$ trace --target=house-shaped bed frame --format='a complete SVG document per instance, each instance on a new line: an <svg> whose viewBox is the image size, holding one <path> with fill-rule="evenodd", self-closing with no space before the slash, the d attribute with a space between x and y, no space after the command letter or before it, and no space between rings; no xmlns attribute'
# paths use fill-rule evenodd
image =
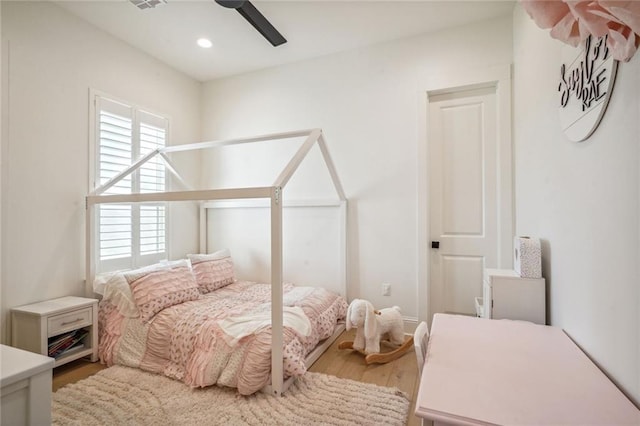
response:
<svg viewBox="0 0 640 426"><path fill-rule="evenodd" d="M271 302L272 338L271 385L266 387L264 391L280 396L294 380L283 380L283 230L282 224L283 200L283 190L313 146L317 143L337 194L336 202L306 200L302 203L291 202L291 206L320 207L334 206L340 208L341 226L341 274L343 294L346 298L346 214L347 200L325 142L321 129L312 129L244 138L175 145L157 149L141 158L125 170L86 196L86 294L93 294L93 281L95 274L96 256L95 205L111 203L132 203L186 201L201 202L200 217L200 251L206 250L206 209L211 206L209 202L217 200L238 200L245 199L270 201L271 243ZM174 152L217 148L225 146L266 141L273 141L301 137L307 137L271 186L225 189L192 190L149 193L136 193L120 195L102 195L112 186L135 171L154 157L159 156L164 162L167 169L183 186L187 187L169 158L168 154ZM307 366L311 365L338 336L345 328L339 326L332 336L317 347L307 358Z"/></svg>

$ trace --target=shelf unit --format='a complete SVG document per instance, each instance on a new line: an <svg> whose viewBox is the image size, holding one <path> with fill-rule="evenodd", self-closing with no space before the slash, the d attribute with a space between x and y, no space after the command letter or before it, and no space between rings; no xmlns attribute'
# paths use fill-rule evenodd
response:
<svg viewBox="0 0 640 426"><path fill-rule="evenodd" d="M12 338L12 346L47 356L49 343L67 333L79 330L87 331L86 335L73 346L55 356L55 367L83 357L90 357L92 362L97 361L98 337L97 322L98 308L96 299L70 296L17 307L11 310Z"/></svg>
<svg viewBox="0 0 640 426"><path fill-rule="evenodd" d="M484 274L483 293L483 298L476 298L476 306L477 316L492 319L501 319L524 320L544 325L546 318L546 305L545 278L528 278L520 277L514 270L486 269Z"/></svg>

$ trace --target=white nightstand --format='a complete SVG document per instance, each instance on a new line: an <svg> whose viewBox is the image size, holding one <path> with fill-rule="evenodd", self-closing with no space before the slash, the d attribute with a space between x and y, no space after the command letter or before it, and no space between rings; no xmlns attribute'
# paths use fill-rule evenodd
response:
<svg viewBox="0 0 640 426"><path fill-rule="evenodd" d="M12 346L47 356L49 355L49 344L62 340L80 339L75 345L54 356L55 367L88 355L94 363L98 358L98 332L97 325L98 307L96 299L70 296L17 307L11 309L12 339ZM74 337L69 335L75 331Z"/></svg>

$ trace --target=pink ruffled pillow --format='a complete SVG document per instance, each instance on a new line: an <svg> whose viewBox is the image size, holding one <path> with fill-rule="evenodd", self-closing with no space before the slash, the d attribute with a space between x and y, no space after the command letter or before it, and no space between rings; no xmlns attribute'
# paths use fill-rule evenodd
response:
<svg viewBox="0 0 640 426"><path fill-rule="evenodd" d="M229 250L225 249L208 255L198 254L189 254L188 257L192 265L198 287L201 293L205 294L216 290L232 283L235 281L234 266Z"/></svg>
<svg viewBox="0 0 640 426"><path fill-rule="evenodd" d="M187 260L183 263L172 267L154 268L144 268L140 270L127 272L123 275L129 284L135 302L143 322L148 322L159 312L166 308L188 301L198 299L200 295L195 277Z"/></svg>

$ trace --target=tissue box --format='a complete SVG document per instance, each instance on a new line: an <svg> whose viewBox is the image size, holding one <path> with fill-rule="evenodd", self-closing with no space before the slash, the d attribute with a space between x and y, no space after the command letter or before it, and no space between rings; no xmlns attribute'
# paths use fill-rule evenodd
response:
<svg viewBox="0 0 640 426"><path fill-rule="evenodd" d="M539 239L524 236L514 237L514 269L520 277L529 278L541 278L541 247Z"/></svg>

